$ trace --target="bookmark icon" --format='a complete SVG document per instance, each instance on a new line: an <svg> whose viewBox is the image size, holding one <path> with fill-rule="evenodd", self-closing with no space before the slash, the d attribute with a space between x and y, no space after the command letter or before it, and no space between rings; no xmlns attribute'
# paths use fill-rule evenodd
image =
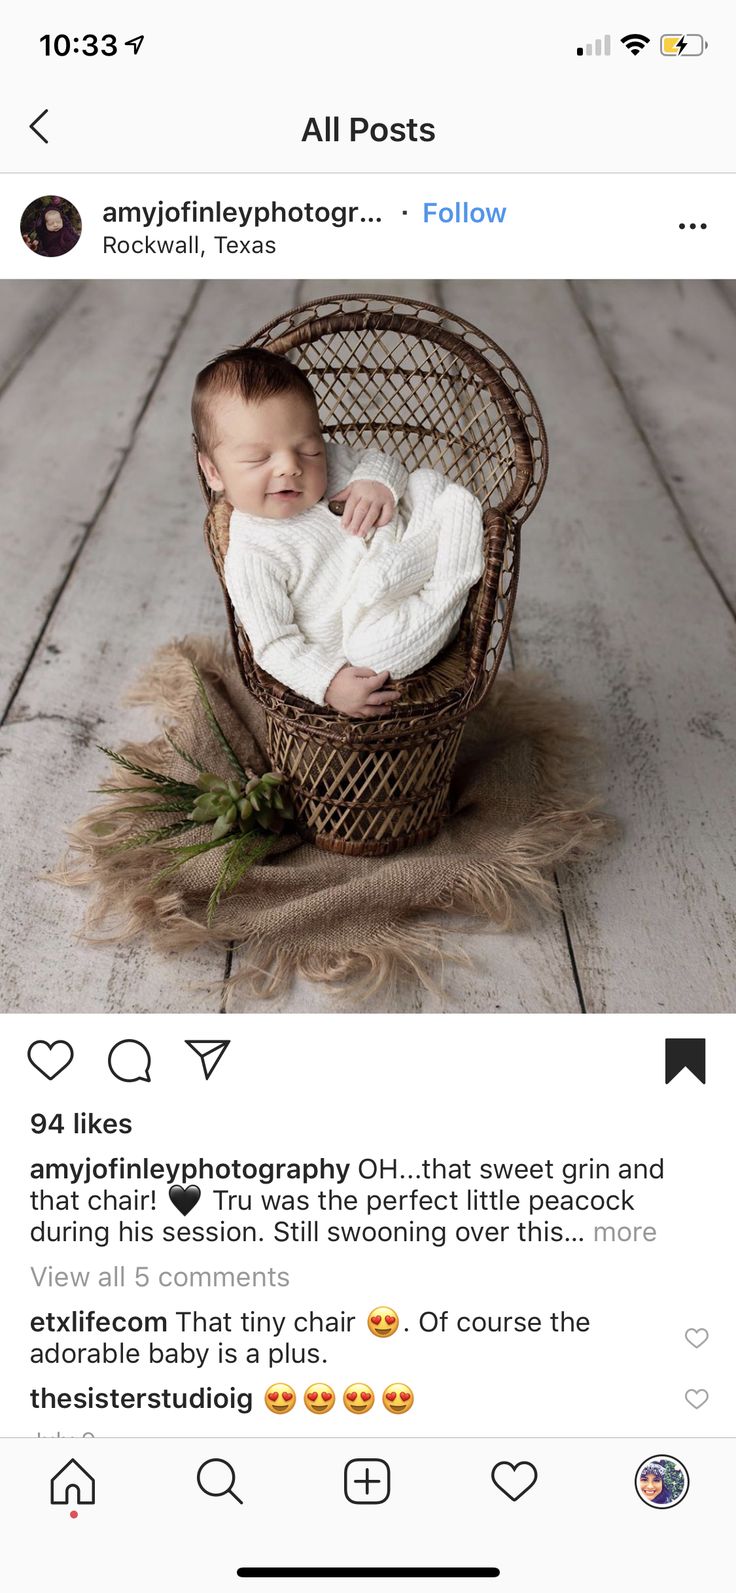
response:
<svg viewBox="0 0 736 1593"><path fill-rule="evenodd" d="M668 1084L683 1071L690 1071L694 1077L702 1083L706 1084L706 1038L687 1038L666 1038L665 1043L665 1083Z"/></svg>
<svg viewBox="0 0 736 1593"><path fill-rule="evenodd" d="M202 1063L206 1081L210 1078L228 1047L230 1040L211 1040L185 1040L186 1045L198 1055Z"/></svg>

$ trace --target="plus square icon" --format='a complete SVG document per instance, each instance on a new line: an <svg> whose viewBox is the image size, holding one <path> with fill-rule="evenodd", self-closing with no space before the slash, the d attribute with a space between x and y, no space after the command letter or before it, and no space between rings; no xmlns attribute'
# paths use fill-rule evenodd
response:
<svg viewBox="0 0 736 1593"><path fill-rule="evenodd" d="M382 1504L388 1500L390 1493L390 1468L387 1462L381 1459L361 1457L348 1461L344 1470L344 1491L346 1499L353 1504L364 1505Z"/></svg>

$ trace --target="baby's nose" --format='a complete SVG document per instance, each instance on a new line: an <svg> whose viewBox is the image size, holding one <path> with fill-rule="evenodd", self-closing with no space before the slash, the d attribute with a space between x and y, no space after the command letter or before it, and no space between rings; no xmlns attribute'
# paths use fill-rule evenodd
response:
<svg viewBox="0 0 736 1593"><path fill-rule="evenodd" d="M285 475L296 476L300 474L301 470L298 455L290 451L286 451L277 457L274 464L274 473L277 475Z"/></svg>

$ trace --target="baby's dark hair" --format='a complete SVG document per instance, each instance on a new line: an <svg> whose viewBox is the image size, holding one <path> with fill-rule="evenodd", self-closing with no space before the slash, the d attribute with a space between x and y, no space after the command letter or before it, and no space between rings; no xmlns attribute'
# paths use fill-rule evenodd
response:
<svg viewBox="0 0 736 1593"><path fill-rule="evenodd" d="M193 392L191 412L193 429L199 450L210 457L217 442L211 423L212 398L223 394L238 394L247 402L257 404L272 396L286 392L296 392L308 398L317 407L314 391L305 373L284 357L259 347L243 346L226 351L208 363L197 375Z"/></svg>

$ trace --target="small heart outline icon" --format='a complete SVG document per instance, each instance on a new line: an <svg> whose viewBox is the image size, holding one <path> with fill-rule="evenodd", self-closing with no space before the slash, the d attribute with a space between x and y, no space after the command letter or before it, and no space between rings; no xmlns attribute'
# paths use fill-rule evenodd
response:
<svg viewBox="0 0 736 1593"><path fill-rule="evenodd" d="M703 1407L709 1398L708 1390L703 1389L688 1389L685 1394L686 1400L691 1407L697 1410Z"/></svg>
<svg viewBox="0 0 736 1593"><path fill-rule="evenodd" d="M500 1461L493 1467L491 1475L492 1483L512 1502L516 1502L535 1485L538 1479L538 1472L536 1466L528 1461L524 1461L513 1463L506 1461ZM520 1486L524 1477L530 1475L529 1480ZM501 1473L505 1480L500 1480ZM517 1478L517 1472L522 1474Z"/></svg>
<svg viewBox="0 0 736 1593"><path fill-rule="evenodd" d="M693 1347L697 1349L703 1346L709 1338L709 1333L707 1329L703 1328L689 1328L685 1333L686 1341Z"/></svg>
<svg viewBox="0 0 736 1593"><path fill-rule="evenodd" d="M72 1062L74 1054L72 1046L66 1040L57 1040L53 1042L37 1040L28 1047L27 1057L32 1066L50 1081L60 1075ZM54 1064L51 1060L50 1053L60 1047L65 1055L63 1061L60 1057ZM33 1053L46 1052L50 1055L46 1063Z"/></svg>
<svg viewBox="0 0 736 1593"><path fill-rule="evenodd" d="M169 1198L179 1213L184 1217L188 1216L201 1199L201 1188L193 1184L185 1186L177 1184L171 1186L169 1190Z"/></svg>

